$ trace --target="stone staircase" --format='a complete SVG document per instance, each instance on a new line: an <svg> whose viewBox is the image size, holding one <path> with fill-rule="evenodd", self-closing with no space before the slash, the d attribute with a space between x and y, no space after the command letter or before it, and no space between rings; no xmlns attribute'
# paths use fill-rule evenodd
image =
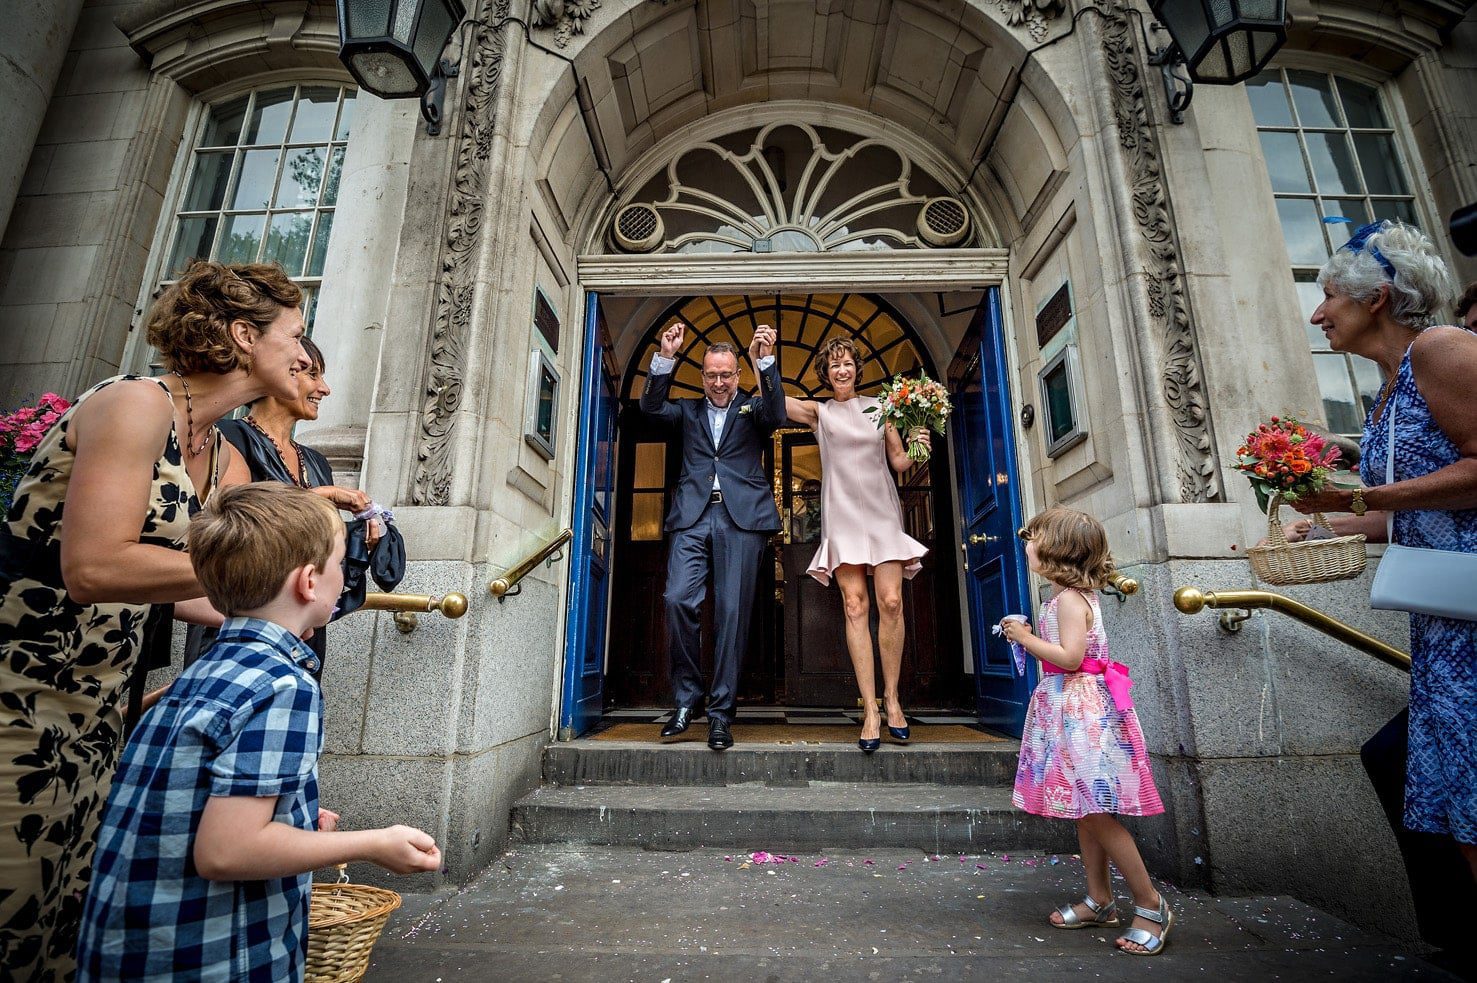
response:
<svg viewBox="0 0 1477 983"><path fill-rule="evenodd" d="M511 836L514 843L634 846L656 849L732 848L785 853L829 849L909 848L934 853L974 854L995 851L1072 852L1076 843L1072 824L1049 822L1014 810L1009 800L1019 747L1013 742L888 745L870 757L845 744L739 744L722 754L709 750L700 737L672 744L584 740L549 745L543 756L543 786L516 802L512 811Z"/></svg>

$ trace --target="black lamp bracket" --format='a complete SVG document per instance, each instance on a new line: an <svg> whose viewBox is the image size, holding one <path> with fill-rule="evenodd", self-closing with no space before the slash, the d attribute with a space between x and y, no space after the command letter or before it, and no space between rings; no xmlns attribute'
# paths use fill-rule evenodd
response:
<svg viewBox="0 0 1477 983"><path fill-rule="evenodd" d="M1171 122L1175 124L1183 124L1183 112L1190 106L1193 96L1194 87L1186 61L1177 44L1172 41L1152 51L1147 60L1149 65L1159 67L1161 71ZM1162 26L1155 24L1150 27L1157 32L1165 30Z"/></svg>
<svg viewBox="0 0 1477 983"><path fill-rule="evenodd" d="M469 21L463 21L452 33L451 37L431 76L429 86L421 98L421 110L428 136L439 135L444 115L444 102L447 79L458 77L462 51L463 29Z"/></svg>

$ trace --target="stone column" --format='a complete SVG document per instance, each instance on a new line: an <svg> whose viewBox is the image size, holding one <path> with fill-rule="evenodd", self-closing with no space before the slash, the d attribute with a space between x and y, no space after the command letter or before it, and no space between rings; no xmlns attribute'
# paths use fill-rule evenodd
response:
<svg viewBox="0 0 1477 983"><path fill-rule="evenodd" d="M409 180L411 150L419 117L416 100L387 101L362 92L356 101L350 141L342 173L330 249L327 256L313 336L325 354L328 381L333 391L316 423L302 431L301 438L330 457L337 473L353 475L360 471L394 272Z"/></svg>
<svg viewBox="0 0 1477 983"><path fill-rule="evenodd" d="M21 0L6 6L4 31L0 31L0 91L7 95L0 103L0 236L5 229L74 32L84 0Z"/></svg>

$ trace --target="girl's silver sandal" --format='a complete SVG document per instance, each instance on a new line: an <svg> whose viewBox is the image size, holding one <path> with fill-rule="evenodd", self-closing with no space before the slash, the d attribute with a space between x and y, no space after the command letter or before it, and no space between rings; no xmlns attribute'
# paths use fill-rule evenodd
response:
<svg viewBox="0 0 1477 983"><path fill-rule="evenodd" d="M1090 896L1084 896L1081 903L1093 913L1093 917L1084 919L1078 915L1073 905L1062 905L1056 911L1062 918L1062 924L1048 921L1055 929L1072 930L1104 926L1115 927L1119 924L1116 908L1116 899L1110 900L1107 904L1099 906Z"/></svg>
<svg viewBox="0 0 1477 983"><path fill-rule="evenodd" d="M1143 947L1142 951L1118 947L1125 953L1137 956L1153 956L1161 953L1167 943L1167 937L1175 919L1168 906L1167 901L1161 893L1159 906L1157 910L1134 906L1135 915L1162 926L1160 933L1157 937L1147 930L1140 928L1129 928L1117 941L1133 943Z"/></svg>

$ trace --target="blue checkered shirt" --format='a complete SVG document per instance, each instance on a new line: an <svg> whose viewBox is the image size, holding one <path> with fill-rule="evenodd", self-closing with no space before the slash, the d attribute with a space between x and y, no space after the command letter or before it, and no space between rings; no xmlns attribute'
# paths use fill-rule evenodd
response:
<svg viewBox="0 0 1477 983"><path fill-rule="evenodd" d="M104 813L78 945L78 980L299 980L303 979L311 874L254 881L207 881L195 868L192 845L209 796L277 796L274 820L305 830L315 830L318 807L316 769L322 743L320 690L310 674L316 660L308 646L284 628L259 619L227 618L212 647L172 685L164 698L144 716L125 750Z"/></svg>

